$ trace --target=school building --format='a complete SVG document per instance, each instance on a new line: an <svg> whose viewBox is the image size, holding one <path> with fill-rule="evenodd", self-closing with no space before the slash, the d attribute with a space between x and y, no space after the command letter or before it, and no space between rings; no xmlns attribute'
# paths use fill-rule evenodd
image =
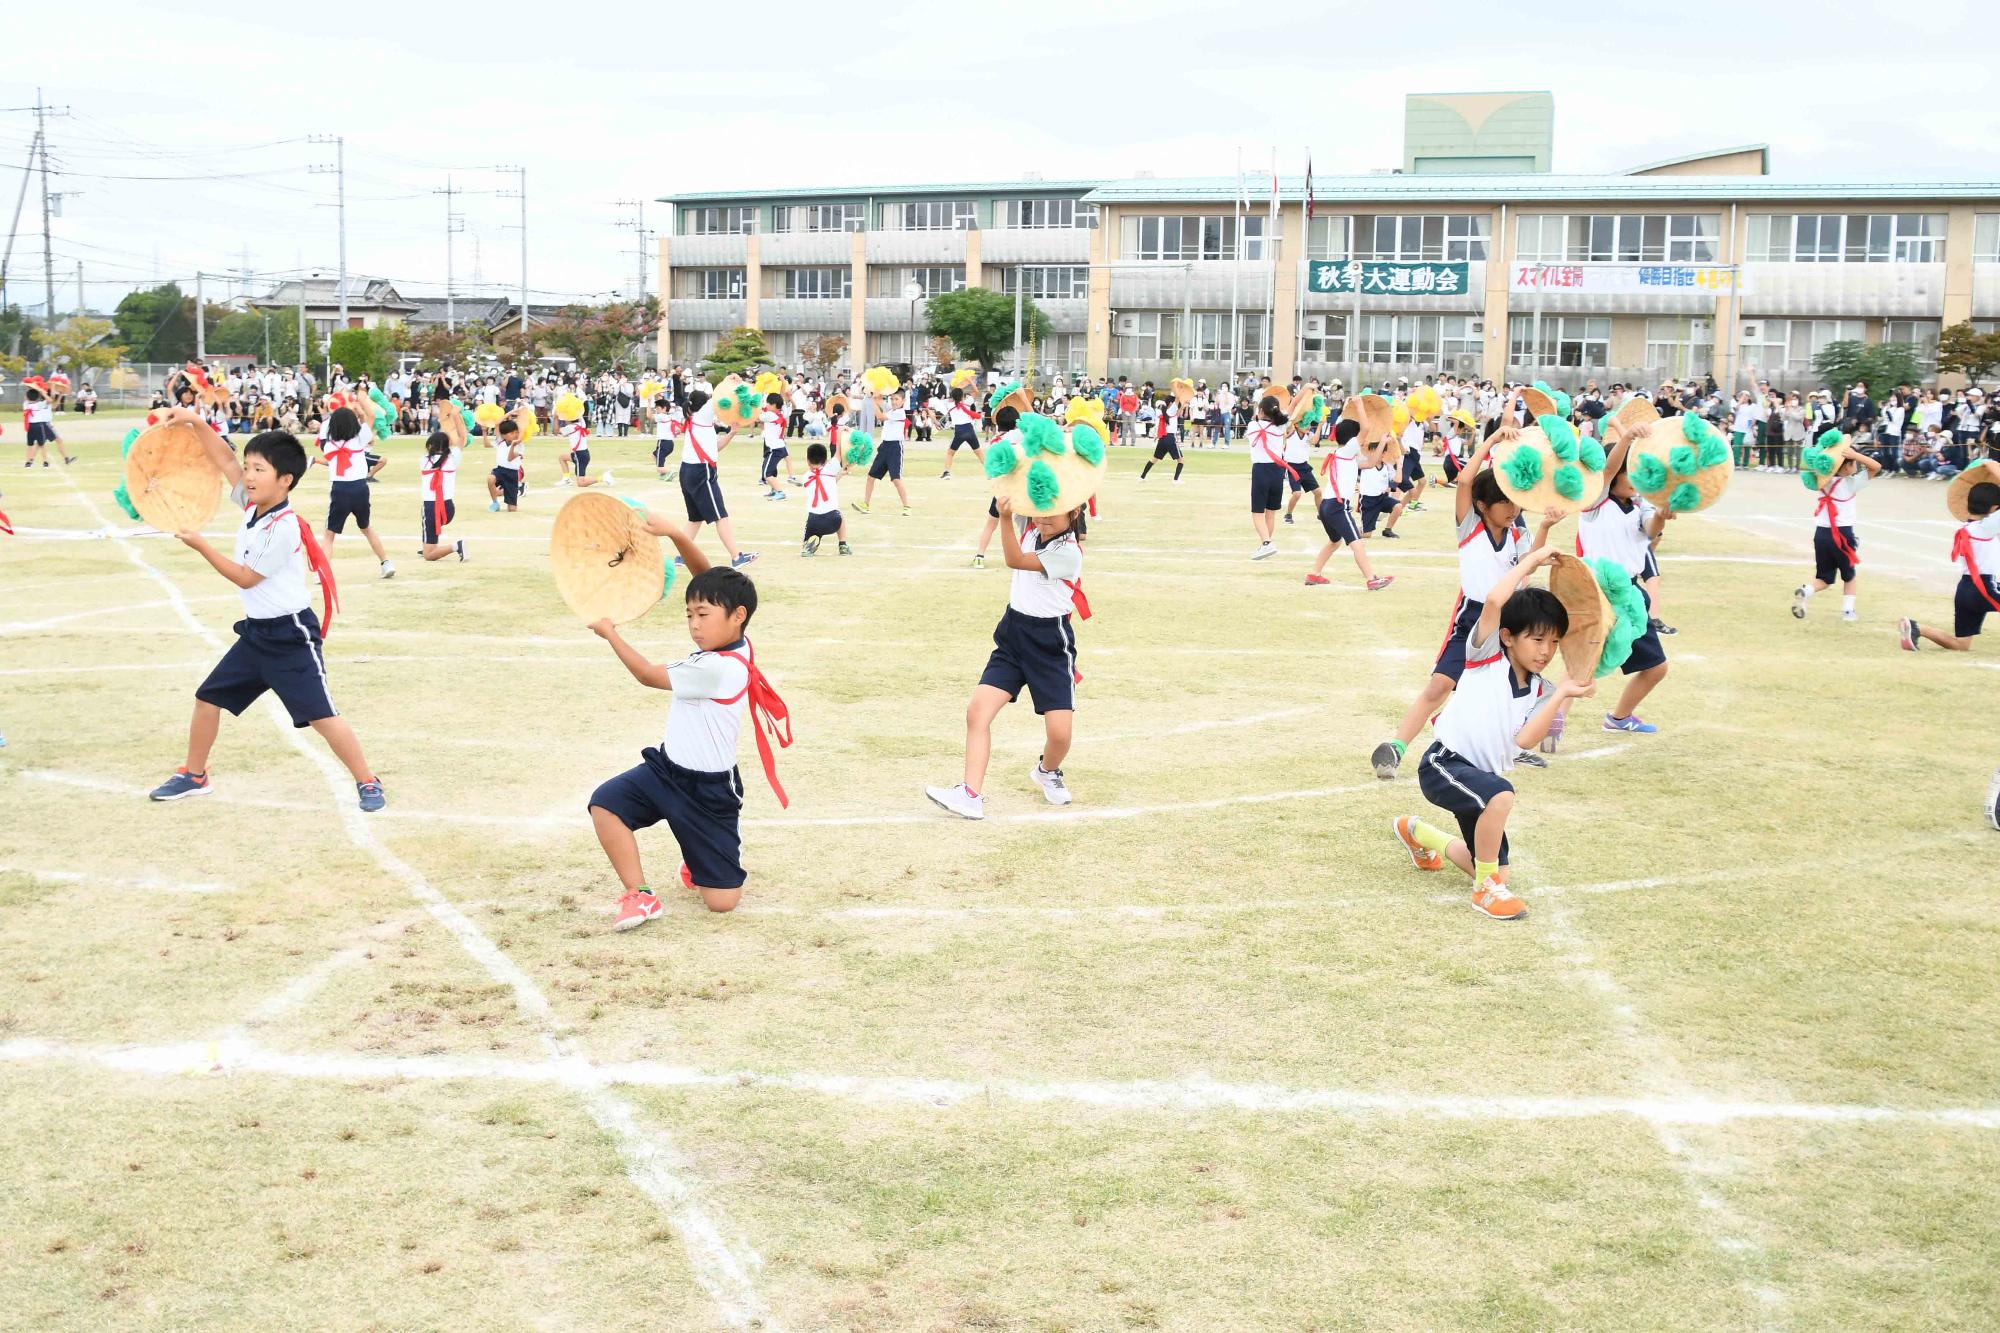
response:
<svg viewBox="0 0 2000 1333"><path fill-rule="evenodd" d="M1438 94L1408 99L1402 169L1313 179L1310 221L1303 176L1280 177L1272 227L1272 177L989 182L926 187L870 186L673 195L673 226L660 239L662 363L697 361L729 327L760 328L779 364L800 365L812 340L831 334L847 341L837 365L924 364L923 298L965 286L1026 293L1051 320L1054 335L1023 353L1037 371L1161 380L1177 374L1212 380L1240 370L1366 383L1386 376L1448 372L1497 379L1649 383L1707 372L1733 384L1751 367L1780 387L1807 387L1814 353L1837 338L1915 343L1931 357L1941 328L1967 319L1986 331L2000 325L2000 180L1869 183L1772 180L1767 148L1754 144L1591 176L1548 172L1551 109L1546 94Z"/></svg>

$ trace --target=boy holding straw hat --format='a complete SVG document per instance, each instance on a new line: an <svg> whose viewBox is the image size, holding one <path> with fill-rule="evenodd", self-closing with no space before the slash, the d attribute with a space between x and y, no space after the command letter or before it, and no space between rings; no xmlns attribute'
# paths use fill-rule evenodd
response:
<svg viewBox="0 0 2000 1333"><path fill-rule="evenodd" d="M1950 511L1960 524L1953 537L1949 553L1960 574L1954 597L1954 628L1951 635L1906 618L1899 621L1899 639L1902 649L1915 652L1923 640L1953 651L1969 651L1989 612L2000 612L2000 464L1989 460L1975 463L1953 480L1947 499Z"/></svg>
<svg viewBox="0 0 2000 1333"><path fill-rule="evenodd" d="M1853 530L1858 492L1882 470L1879 461L1850 447L1846 436L1834 429L1820 435L1814 446L1802 451L1801 479L1815 493L1814 536L1815 579L1795 589L1791 612L1796 619L1806 619L1808 600L1838 579L1842 585L1843 600L1842 621L1852 624L1858 620L1856 587L1858 583L1858 541Z"/></svg>

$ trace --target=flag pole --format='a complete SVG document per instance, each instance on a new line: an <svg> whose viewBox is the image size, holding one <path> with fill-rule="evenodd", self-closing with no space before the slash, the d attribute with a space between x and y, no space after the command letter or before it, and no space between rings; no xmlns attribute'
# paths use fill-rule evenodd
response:
<svg viewBox="0 0 2000 1333"><path fill-rule="evenodd" d="M1244 243L1244 220L1243 209L1244 195L1242 150L1239 145L1236 195L1234 200L1235 224L1231 292L1230 356L1227 379L1233 388L1242 360L1241 332L1239 309L1240 270Z"/></svg>
<svg viewBox="0 0 2000 1333"><path fill-rule="evenodd" d="M1293 368L1295 376L1301 375L1300 363L1303 359L1303 300L1306 285L1307 259L1313 208L1311 157L1308 147L1305 192L1302 213L1301 243L1298 248L1297 275L1295 281L1295 352Z"/></svg>
<svg viewBox="0 0 2000 1333"><path fill-rule="evenodd" d="M1277 152L1274 146L1272 151L1269 214L1266 242L1268 266L1267 297L1265 305L1266 330L1264 347L1268 375L1275 372L1275 350L1272 337L1274 333L1280 200L1277 170Z"/></svg>

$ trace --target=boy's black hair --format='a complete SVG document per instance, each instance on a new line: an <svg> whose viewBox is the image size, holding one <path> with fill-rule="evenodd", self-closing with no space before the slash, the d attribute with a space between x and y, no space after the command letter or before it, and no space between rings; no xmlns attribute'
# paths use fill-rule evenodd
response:
<svg viewBox="0 0 2000 1333"><path fill-rule="evenodd" d="M994 413L994 423L998 429L1004 432L1012 431L1018 426L1020 413L1018 409L1012 406L1003 406Z"/></svg>
<svg viewBox="0 0 2000 1333"><path fill-rule="evenodd" d="M690 414L698 410L710 400L711 395L707 392L699 389L695 389L689 393L687 400L687 409Z"/></svg>
<svg viewBox="0 0 2000 1333"><path fill-rule="evenodd" d="M655 394L652 400L652 405L657 409L668 407L669 400L665 393Z"/></svg>
<svg viewBox="0 0 2000 1333"><path fill-rule="evenodd" d="M1978 516L1983 516L2000 508L2000 483L1982 482L1972 486L1968 493L1967 504L1969 511Z"/></svg>
<svg viewBox="0 0 2000 1333"><path fill-rule="evenodd" d="M813 443L808 445L806 453L809 466L823 466L828 460L829 455L826 445L822 443Z"/></svg>
<svg viewBox="0 0 2000 1333"><path fill-rule="evenodd" d="M765 401L767 405L782 407L784 400L783 394L777 392L773 392L766 395Z"/></svg>
<svg viewBox="0 0 2000 1333"><path fill-rule="evenodd" d="M739 607L745 608L745 615L742 627L746 632L757 606L757 594L753 581L737 569L726 567L709 567L689 581L685 596L687 602L701 601L719 608L727 615Z"/></svg>
<svg viewBox="0 0 2000 1333"><path fill-rule="evenodd" d="M1361 422L1350 418L1342 418L1336 422L1333 434L1336 444L1343 446L1355 439L1361 428Z"/></svg>
<svg viewBox="0 0 2000 1333"><path fill-rule="evenodd" d="M44 396L36 386L29 385L24 388L24 401L33 402L42 400Z"/></svg>
<svg viewBox="0 0 2000 1333"><path fill-rule="evenodd" d="M280 430L271 430L258 433L243 447L244 458L255 455L264 457L279 475L289 477L288 492L304 475L307 469L305 449L291 432Z"/></svg>
<svg viewBox="0 0 2000 1333"><path fill-rule="evenodd" d="M1472 484L1472 509L1483 518L1486 507L1510 500L1499 482L1498 473L1491 469L1483 469L1474 478Z"/></svg>
<svg viewBox="0 0 2000 1333"><path fill-rule="evenodd" d="M1260 417L1269 424L1287 424L1288 418L1275 395L1266 395L1260 399L1258 408Z"/></svg>
<svg viewBox="0 0 2000 1333"><path fill-rule="evenodd" d="M1552 630L1558 638L1568 633L1569 621L1567 610L1559 598L1545 587L1525 586L1516 589L1502 608L1500 629L1512 636Z"/></svg>
<svg viewBox="0 0 2000 1333"><path fill-rule="evenodd" d="M963 402L965 394L963 388L954 388L950 390L950 401L956 403Z"/></svg>
<svg viewBox="0 0 2000 1333"><path fill-rule="evenodd" d="M512 417L504 417L496 426L497 431L503 436L509 436L518 434L520 430L518 421Z"/></svg>
<svg viewBox="0 0 2000 1333"><path fill-rule="evenodd" d="M345 441L355 439L360 433L361 429L358 415L351 409L344 406L334 410L328 420L328 438L337 441Z"/></svg>

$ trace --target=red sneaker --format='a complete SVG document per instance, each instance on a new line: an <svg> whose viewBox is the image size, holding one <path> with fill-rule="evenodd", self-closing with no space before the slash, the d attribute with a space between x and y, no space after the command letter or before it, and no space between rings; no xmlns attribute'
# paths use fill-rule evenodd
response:
<svg viewBox="0 0 2000 1333"><path fill-rule="evenodd" d="M618 912L613 930L621 932L637 928L661 913L662 907L657 899L649 890L633 890L625 893L620 899Z"/></svg>
<svg viewBox="0 0 2000 1333"><path fill-rule="evenodd" d="M1308 574L1304 580L1305 586L1324 586L1329 584L1330 580L1322 575L1312 574Z"/></svg>
<svg viewBox="0 0 2000 1333"><path fill-rule="evenodd" d="M1384 575L1369 579L1366 584L1367 590L1374 591L1385 589L1395 581L1395 575Z"/></svg>
<svg viewBox="0 0 2000 1333"><path fill-rule="evenodd" d="M684 862L680 867L679 873L680 879L684 886L690 889L695 887L690 868Z"/></svg>

